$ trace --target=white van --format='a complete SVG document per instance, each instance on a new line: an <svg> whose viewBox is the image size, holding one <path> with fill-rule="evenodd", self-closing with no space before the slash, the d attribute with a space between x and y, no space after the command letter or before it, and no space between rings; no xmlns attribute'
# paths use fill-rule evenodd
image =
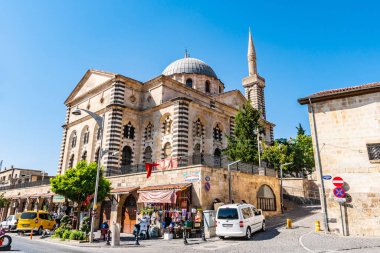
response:
<svg viewBox="0 0 380 253"><path fill-rule="evenodd" d="M8 216L6 220L1 222L0 225L0 227L5 229L6 230L11 231L15 231L17 227L17 220L18 222L16 215L12 215Z"/></svg>
<svg viewBox="0 0 380 253"><path fill-rule="evenodd" d="M245 237L246 239L250 239L253 232L260 231L265 231L265 218L262 213L261 209L256 209L253 205L249 204L228 204L219 207L217 211L216 220L216 235L223 239L226 237Z"/></svg>

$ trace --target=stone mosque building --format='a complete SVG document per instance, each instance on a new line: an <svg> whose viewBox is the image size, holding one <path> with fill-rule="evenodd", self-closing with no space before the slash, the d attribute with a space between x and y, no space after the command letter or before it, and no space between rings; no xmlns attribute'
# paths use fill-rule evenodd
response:
<svg viewBox="0 0 380 253"><path fill-rule="evenodd" d="M114 175L131 165L143 164L171 157L187 157L195 155L204 155L221 156L221 151L227 147L226 135L233 135L234 127L234 117L242 104L250 100L253 106L261 112L263 124L265 131L261 139L270 144L273 140L273 124L266 120L264 93L265 79L257 73L256 54L251 34L249 31L248 59L249 75L243 79L244 97L239 90L225 91L225 86L211 67L203 61L191 57L186 53L184 57L171 63L163 70L162 74L146 82L142 82L119 74L96 70L88 70L66 100L65 104L67 108L58 170L58 174L64 173L65 169L74 166L79 160L96 161L99 153L100 139L99 128L94 119L84 113L78 116L71 113L77 108L86 109L104 117L103 149L110 151L103 156L102 164L105 169L106 175Z"/></svg>

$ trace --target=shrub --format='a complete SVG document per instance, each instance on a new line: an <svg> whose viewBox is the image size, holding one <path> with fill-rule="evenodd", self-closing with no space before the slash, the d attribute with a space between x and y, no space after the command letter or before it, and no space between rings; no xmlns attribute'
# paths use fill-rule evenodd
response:
<svg viewBox="0 0 380 253"><path fill-rule="evenodd" d="M86 234L84 232L76 230L72 230L69 237L70 240L84 240L86 236Z"/></svg>
<svg viewBox="0 0 380 253"><path fill-rule="evenodd" d="M71 231L69 230L64 230L64 231L61 238L64 239L69 239L70 237Z"/></svg>
<svg viewBox="0 0 380 253"><path fill-rule="evenodd" d="M61 228L57 228L54 233L53 237L56 238L62 238L62 236L65 231L65 229L64 229L60 227Z"/></svg>
<svg viewBox="0 0 380 253"><path fill-rule="evenodd" d="M71 224L72 222L69 216L68 215L64 215L61 219L60 223L60 227L61 227L65 229L70 229L72 228L72 224Z"/></svg>
<svg viewBox="0 0 380 253"><path fill-rule="evenodd" d="M90 217L87 216L83 218L80 226L80 230L85 233L88 233L90 230Z"/></svg>

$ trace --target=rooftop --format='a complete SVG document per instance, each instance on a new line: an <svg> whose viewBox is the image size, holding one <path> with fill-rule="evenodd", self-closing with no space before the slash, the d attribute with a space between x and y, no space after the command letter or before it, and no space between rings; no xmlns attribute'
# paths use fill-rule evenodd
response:
<svg viewBox="0 0 380 253"><path fill-rule="evenodd" d="M380 91L380 82L375 82L371 83L343 88L334 89L330 90L322 91L308 96L303 98L298 99L298 101L301 105L308 104L310 103L309 99L313 102L317 102L329 100L334 99L347 97L366 94Z"/></svg>

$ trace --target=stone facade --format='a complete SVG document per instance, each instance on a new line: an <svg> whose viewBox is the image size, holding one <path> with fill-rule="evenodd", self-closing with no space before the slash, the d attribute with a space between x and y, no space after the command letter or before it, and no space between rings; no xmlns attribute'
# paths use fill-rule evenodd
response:
<svg viewBox="0 0 380 253"><path fill-rule="evenodd" d="M310 105L309 98L300 99L300 104L309 104L309 117L312 131L314 150L316 150L315 141L315 135L318 139L323 175L341 176L345 182L344 186L349 196L348 201L343 208L345 232L350 235L380 236L380 184L380 165L379 160L370 160L368 150L368 144L380 143L380 134L379 130L380 122L380 87L379 83L323 92L310 96L312 104ZM324 180L326 192L329 226L331 231L342 232L339 204L335 201L333 192L334 186L331 181ZM316 134L314 130L311 107L312 105L315 113Z"/></svg>

